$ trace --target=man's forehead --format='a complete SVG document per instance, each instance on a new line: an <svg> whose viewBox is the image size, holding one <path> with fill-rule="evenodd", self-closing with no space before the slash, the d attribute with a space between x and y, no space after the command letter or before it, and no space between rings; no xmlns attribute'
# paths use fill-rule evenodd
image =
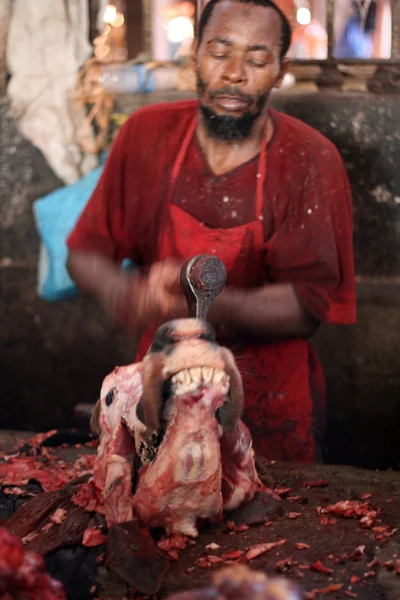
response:
<svg viewBox="0 0 400 600"><path fill-rule="evenodd" d="M260 6L250 3L241 3L234 0L223 0L214 7L213 12L205 30L206 42L216 37L222 38L231 36L236 34L249 39L252 44L266 42L273 38L280 37L281 18L278 12L274 8Z"/></svg>

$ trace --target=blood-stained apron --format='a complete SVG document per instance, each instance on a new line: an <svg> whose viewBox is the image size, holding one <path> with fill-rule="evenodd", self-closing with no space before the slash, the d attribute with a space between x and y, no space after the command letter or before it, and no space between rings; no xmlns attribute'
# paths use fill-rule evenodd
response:
<svg viewBox="0 0 400 600"><path fill-rule="evenodd" d="M303 339L259 343L255 341L231 344L218 337L219 342L232 350L243 379L245 400L244 421L250 428L256 453L269 459L308 462L315 461L315 446L313 428L313 407L311 385L323 392L324 383L321 367L309 343ZM211 229L172 203L174 189L190 144L194 136L197 122L195 118L188 130L175 162L170 183L164 221L160 230L156 255L156 261L171 257L187 260L200 253L215 254L224 262L228 273L227 285L244 288L254 288L266 284L265 253L263 218L264 189L267 169L267 145L263 142L258 164L256 203L256 221L229 229ZM150 330L141 337L136 359L141 360L148 350L155 332ZM313 373L310 379L310 369Z"/></svg>

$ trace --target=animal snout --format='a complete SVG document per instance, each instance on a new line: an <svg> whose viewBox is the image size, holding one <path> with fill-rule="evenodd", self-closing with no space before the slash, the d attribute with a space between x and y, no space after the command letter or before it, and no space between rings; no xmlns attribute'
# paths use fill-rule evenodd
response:
<svg viewBox="0 0 400 600"><path fill-rule="evenodd" d="M153 339L153 342L148 353L170 352L174 346L182 341L191 340L202 340L214 344L216 340L216 336L214 328L208 322L198 319L180 319L165 323L158 329Z"/></svg>

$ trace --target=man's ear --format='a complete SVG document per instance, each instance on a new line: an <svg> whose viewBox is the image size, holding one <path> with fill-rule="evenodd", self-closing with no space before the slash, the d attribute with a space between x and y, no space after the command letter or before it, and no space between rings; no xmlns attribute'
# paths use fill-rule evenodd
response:
<svg viewBox="0 0 400 600"><path fill-rule="evenodd" d="M98 437L99 437L101 433L100 422L101 403L101 399L100 398L95 405L93 409L93 410L90 422L90 426L92 433Z"/></svg>
<svg viewBox="0 0 400 600"><path fill-rule="evenodd" d="M281 87L283 80L285 76L288 72L291 65L291 62L289 58L284 58L281 63L281 66L279 74L277 78L273 87L277 89Z"/></svg>

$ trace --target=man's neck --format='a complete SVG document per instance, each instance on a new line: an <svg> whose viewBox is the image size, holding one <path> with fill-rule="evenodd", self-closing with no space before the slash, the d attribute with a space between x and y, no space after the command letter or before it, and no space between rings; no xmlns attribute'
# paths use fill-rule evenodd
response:
<svg viewBox="0 0 400 600"><path fill-rule="evenodd" d="M271 139L273 134L273 125L267 111L254 123L250 136L244 140L232 141L228 142L219 140L209 134L204 123L203 118L200 112L198 117L197 134L198 141L210 167L216 175L221 175L228 172L249 161L259 154L262 143ZM265 133L267 129L267 138Z"/></svg>

